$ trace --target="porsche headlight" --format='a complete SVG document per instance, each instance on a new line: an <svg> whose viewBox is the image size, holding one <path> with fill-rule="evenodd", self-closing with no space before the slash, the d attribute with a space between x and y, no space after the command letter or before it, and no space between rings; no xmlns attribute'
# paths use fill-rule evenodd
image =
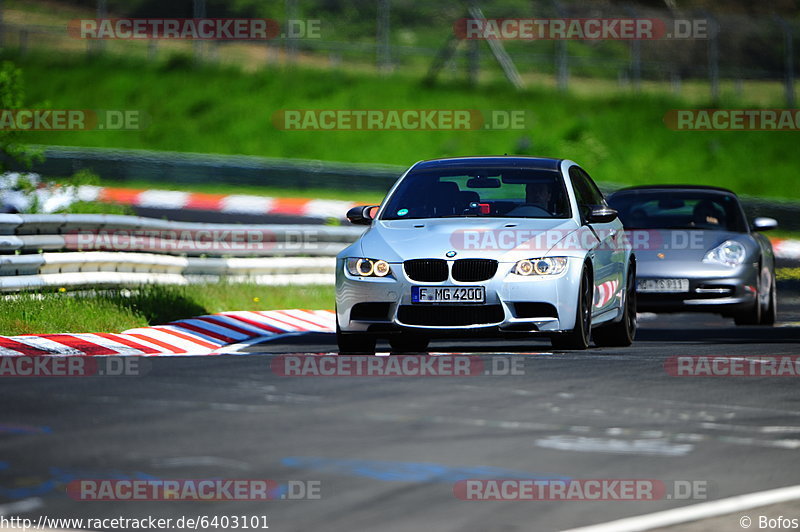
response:
<svg viewBox="0 0 800 532"><path fill-rule="evenodd" d="M738 242L731 240L727 240L718 246L710 250L704 257L703 262L708 263L719 263L731 267L735 267L741 264L745 260L746 251L743 245Z"/></svg>
<svg viewBox="0 0 800 532"><path fill-rule="evenodd" d="M557 275L561 273L567 268L567 257L546 257L544 258L535 258L518 261L515 266L513 272L516 274L525 276L536 275Z"/></svg>
<svg viewBox="0 0 800 532"><path fill-rule="evenodd" d="M365 258L348 258L346 261L346 268L351 275L357 276L368 277L372 276L379 277L384 277L391 273L391 269L388 263L384 260Z"/></svg>

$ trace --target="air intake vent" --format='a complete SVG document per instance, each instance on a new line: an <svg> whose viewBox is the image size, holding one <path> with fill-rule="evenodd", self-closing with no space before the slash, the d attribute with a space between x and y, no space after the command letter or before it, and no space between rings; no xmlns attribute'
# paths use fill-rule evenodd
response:
<svg viewBox="0 0 800 532"><path fill-rule="evenodd" d="M556 309L552 304L536 302L518 302L514 304L517 319L518 318L557 318L558 314Z"/></svg>
<svg viewBox="0 0 800 532"><path fill-rule="evenodd" d="M399 307L398 314L398 322L409 325L434 326L462 326L496 324L502 322L504 318L504 312L501 305L479 305L474 306L466 305L427 305L423 306L415 305L404 305Z"/></svg>

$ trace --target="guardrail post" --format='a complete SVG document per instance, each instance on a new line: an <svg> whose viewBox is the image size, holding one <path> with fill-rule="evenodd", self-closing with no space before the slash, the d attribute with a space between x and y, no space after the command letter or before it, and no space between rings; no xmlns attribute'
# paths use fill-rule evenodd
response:
<svg viewBox="0 0 800 532"><path fill-rule="evenodd" d="M295 63L298 51L297 40L291 33L293 30L294 22L291 22L298 18L297 0L286 0L285 7L286 20L285 23L286 27L284 40L286 56L289 63Z"/></svg>
<svg viewBox="0 0 800 532"><path fill-rule="evenodd" d="M89 40L87 44L90 53L97 54L101 54L105 49L105 41L102 39L95 39L93 40ZM100 19L107 17L107 0L97 0L96 17Z"/></svg>
<svg viewBox="0 0 800 532"><path fill-rule="evenodd" d="M563 39L559 39L555 41L555 50L557 81L557 86L560 91L565 91L568 89L569 73L567 40ZM553 5L559 17L565 17L565 11L558 0L553 0Z"/></svg>
<svg viewBox="0 0 800 532"><path fill-rule="evenodd" d="M638 93L641 87L641 39L634 39L630 41L630 68L634 91ZM630 5L626 5L625 9L629 16L635 19L638 15L638 12Z"/></svg>
<svg viewBox="0 0 800 532"><path fill-rule="evenodd" d="M194 61L198 64L202 62L204 54L204 49L203 44L199 39L195 39L192 41ZM206 7L205 0L193 0L193 17L197 19L206 17Z"/></svg>
<svg viewBox="0 0 800 532"><path fill-rule="evenodd" d="M719 34L720 26L717 20L709 14L707 14L709 24L708 55L708 64L711 99L714 104L718 104L720 95L719 84Z"/></svg>
<svg viewBox="0 0 800 532"><path fill-rule="evenodd" d="M390 0L378 0L376 26L376 33L377 47L376 52L377 67L379 72L386 72L390 71L392 67L391 62L390 23Z"/></svg>
<svg viewBox="0 0 800 532"><path fill-rule="evenodd" d="M784 79L785 95L788 108L795 108L794 79L794 64L793 41L793 34L791 26L783 18L778 17L778 22L782 27L784 38L784 50L785 70Z"/></svg>

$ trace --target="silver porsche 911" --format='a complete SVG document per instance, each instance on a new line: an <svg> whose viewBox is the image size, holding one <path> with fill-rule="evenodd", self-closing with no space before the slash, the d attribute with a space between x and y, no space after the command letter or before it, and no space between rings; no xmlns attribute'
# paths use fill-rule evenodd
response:
<svg viewBox="0 0 800 532"><path fill-rule="evenodd" d="M734 318L736 325L773 325L776 319L777 301L775 274L775 260L771 243L761 232L778 226L772 218L757 218L750 225L736 195L728 189L699 186L664 185L626 188L608 197L609 205L617 210L623 222L637 257L638 306L641 311L674 312L698 311L715 313Z"/></svg>
<svg viewBox="0 0 800 532"><path fill-rule="evenodd" d="M601 192L583 169L570 160L503 156L455 158L418 162L403 174L390 191L381 206L356 207L347 214L351 222L370 226L359 240L338 254L336 274L337 337L340 353L375 353L377 338L388 339L393 352L424 352L431 338L464 336L547 335L556 348L585 349L591 341L604 346L627 346L632 342L636 329L635 259L616 213L608 207Z"/></svg>

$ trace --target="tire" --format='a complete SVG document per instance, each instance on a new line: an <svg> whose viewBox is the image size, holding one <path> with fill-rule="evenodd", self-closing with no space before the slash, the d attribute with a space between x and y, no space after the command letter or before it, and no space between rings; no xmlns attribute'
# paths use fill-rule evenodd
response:
<svg viewBox="0 0 800 532"><path fill-rule="evenodd" d="M557 349L578 350L583 350L589 347L591 335L591 317L593 294L593 285L588 268L584 267L581 277L581 281L576 309L575 327L570 331L559 334L551 338L552 346Z"/></svg>
<svg viewBox="0 0 800 532"><path fill-rule="evenodd" d="M357 333L343 333L340 328L337 320L337 326L336 330L337 342L340 355L374 355L376 350L376 338L365 334Z"/></svg>
<svg viewBox="0 0 800 532"><path fill-rule="evenodd" d="M741 312L734 315L734 321L737 326L758 325L762 323L761 289L761 270L759 265L759 272L756 281L756 297L753 305L749 308Z"/></svg>
<svg viewBox="0 0 800 532"><path fill-rule="evenodd" d="M777 320L777 296L776 281L774 276L772 276L769 300L768 306L766 310L762 312L760 324L766 326L773 326Z"/></svg>
<svg viewBox="0 0 800 532"><path fill-rule="evenodd" d="M636 306L636 292L635 267L631 263L628 273L622 319L618 322L613 323L596 328L592 333L592 337L596 346L607 347L626 347L632 345L637 329Z"/></svg>
<svg viewBox="0 0 800 532"><path fill-rule="evenodd" d="M392 353L422 353L426 352L429 344L429 339L424 337L412 336L398 336L389 340Z"/></svg>

